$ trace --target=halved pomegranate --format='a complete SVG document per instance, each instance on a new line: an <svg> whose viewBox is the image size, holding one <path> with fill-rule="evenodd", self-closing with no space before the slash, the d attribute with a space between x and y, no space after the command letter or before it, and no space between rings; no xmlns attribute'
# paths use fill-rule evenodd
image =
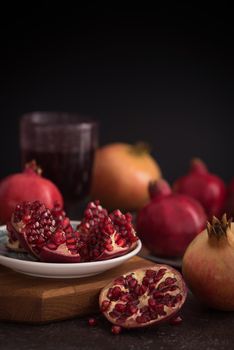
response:
<svg viewBox="0 0 234 350"><path fill-rule="evenodd" d="M8 225L21 246L28 252L32 254L40 260L50 262L79 262L81 259L79 252L80 246L80 236L72 227L69 220L61 208L62 207L56 206L51 210L45 207L46 206L38 201L33 202L25 202L17 205L12 215L10 224Z"/></svg>
<svg viewBox="0 0 234 350"><path fill-rule="evenodd" d="M85 211L83 221L77 226L77 231L81 234L82 240L87 243L86 248L88 247L86 254L88 254L87 260L93 261L110 259L124 254L133 249L136 245L138 238L132 225L132 218L130 214L122 214L120 210L116 210L109 215L106 209L101 206L99 200L89 203ZM86 253L82 253L83 257Z"/></svg>
<svg viewBox="0 0 234 350"><path fill-rule="evenodd" d="M136 328L148 326L171 319L178 313L186 299L187 289L180 273L169 266L165 265L156 265L135 270L117 278L102 289L99 299L100 309L108 320L114 324L126 328Z"/></svg>

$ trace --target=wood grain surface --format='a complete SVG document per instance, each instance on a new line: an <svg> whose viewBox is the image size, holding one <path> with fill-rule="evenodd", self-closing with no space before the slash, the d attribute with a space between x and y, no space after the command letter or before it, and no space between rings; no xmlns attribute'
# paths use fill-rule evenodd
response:
<svg viewBox="0 0 234 350"><path fill-rule="evenodd" d="M140 257L134 257L119 267L96 276L79 279L50 279L33 277L20 274L0 265L0 319L11 321L33 323L45 323L53 321L71 318L78 316L85 315L98 311L98 298L100 290L113 278L117 276L140 267L153 265L153 263Z"/></svg>

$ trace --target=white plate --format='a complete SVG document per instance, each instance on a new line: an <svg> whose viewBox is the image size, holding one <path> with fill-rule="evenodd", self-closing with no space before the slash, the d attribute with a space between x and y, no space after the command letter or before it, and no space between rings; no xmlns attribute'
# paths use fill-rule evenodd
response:
<svg viewBox="0 0 234 350"><path fill-rule="evenodd" d="M181 269L182 267L182 258L167 258L159 257L152 255L148 255L143 257L157 263L169 265L178 269Z"/></svg>
<svg viewBox="0 0 234 350"><path fill-rule="evenodd" d="M94 262L76 263L48 263L36 261L33 257L26 253L19 253L11 252L7 249L5 245L7 241L7 233L6 226L0 226L0 264L1 264L18 272L24 274L38 277L55 278L80 278L99 274L110 269L114 268L118 266L137 254L140 250L142 246L141 242L142 241L138 240L136 248L130 252L122 256L115 258L107 260ZM78 222L72 220L72 225L76 226Z"/></svg>

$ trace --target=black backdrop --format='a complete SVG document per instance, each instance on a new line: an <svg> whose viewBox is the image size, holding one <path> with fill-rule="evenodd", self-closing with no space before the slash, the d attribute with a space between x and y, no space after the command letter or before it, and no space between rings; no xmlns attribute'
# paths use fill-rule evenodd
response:
<svg viewBox="0 0 234 350"><path fill-rule="evenodd" d="M206 8L193 5L179 6L161 6L154 9L143 9L134 5L133 9L119 8L114 4L108 6L92 5L64 8L64 4L52 9L34 4L29 13L21 9L12 8L2 12L1 49L1 78L0 113L1 126L0 149L0 178L20 168L20 157L18 139L18 125L20 114L34 110L47 110L76 111L84 114L95 115L100 122L100 144L116 141L134 142L145 141L151 145L153 155L157 158L167 179L171 181L186 171L191 156L199 156L205 160L212 171L218 173L228 182L234 174L234 168L232 164L234 145L232 125L234 107L233 98L234 59L232 14L229 8Z"/></svg>

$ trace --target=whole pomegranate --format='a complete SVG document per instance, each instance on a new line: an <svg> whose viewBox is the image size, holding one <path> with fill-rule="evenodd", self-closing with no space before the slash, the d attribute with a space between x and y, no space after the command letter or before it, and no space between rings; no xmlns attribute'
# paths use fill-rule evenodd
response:
<svg viewBox="0 0 234 350"><path fill-rule="evenodd" d="M99 302L100 308L106 318L115 325L125 328L139 328L161 323L174 317L182 307L186 299L187 289L180 273L169 266L165 265L158 265L156 264L151 267L141 268L127 273L119 277L112 281L106 286L102 290L99 297Z"/></svg>
<svg viewBox="0 0 234 350"><path fill-rule="evenodd" d="M223 212L226 196L226 188L224 183L222 179L216 175L210 173L207 168L204 162L199 159L193 159L191 163L191 167L188 174L178 179L174 184L173 188L176 192L188 195L194 198L199 201L204 208L207 214L209 219L214 215L219 217Z"/></svg>
<svg viewBox="0 0 234 350"><path fill-rule="evenodd" d="M198 299L210 307L221 310L234 311L234 281L232 277L234 274L234 224L224 215L221 220L214 217L211 224L207 223L207 228L193 240L186 250L183 260L182 269L185 280L191 290Z"/></svg>
<svg viewBox="0 0 234 350"><path fill-rule="evenodd" d="M227 189L227 197L226 210L228 215L234 217L234 180L233 178L229 185Z"/></svg>
<svg viewBox="0 0 234 350"><path fill-rule="evenodd" d="M206 215L201 205L194 199L185 195L172 193L171 188L165 180L161 179L155 183L150 184L149 189L151 196L151 201L143 208L139 212L137 218L137 231L143 243L153 254L164 257L181 257L188 245L196 235L202 231L206 224Z"/></svg>
<svg viewBox="0 0 234 350"><path fill-rule="evenodd" d="M143 206L149 199L149 197L147 189L149 181L156 180L161 177L161 171L155 160L151 157L144 144L133 145L121 143L115 143L104 146L97 151L94 166L91 193L92 199L99 198L103 205L109 209L119 208L124 210L131 211L137 210Z"/></svg>
<svg viewBox="0 0 234 350"><path fill-rule="evenodd" d="M25 169L22 173L13 174L1 180L0 185L0 222L5 223L9 220L13 211L17 204L23 201L33 201L38 200L44 203L48 208L52 208L56 202L63 207L63 199L61 194L58 188L49 180L41 176L41 169L37 167L37 166L34 160L28 164L26 164Z"/></svg>

